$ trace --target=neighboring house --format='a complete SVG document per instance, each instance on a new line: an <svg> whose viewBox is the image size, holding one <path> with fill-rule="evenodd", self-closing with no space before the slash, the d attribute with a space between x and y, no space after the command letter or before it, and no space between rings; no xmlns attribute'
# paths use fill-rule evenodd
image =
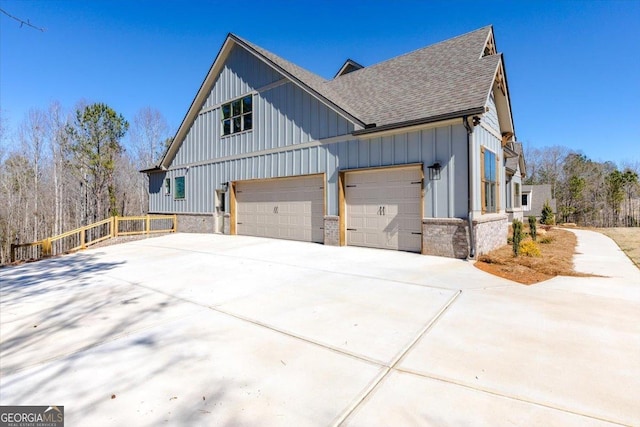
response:
<svg viewBox="0 0 640 427"><path fill-rule="evenodd" d="M523 171L506 172L505 163L517 155L510 101L502 54L497 53L492 26L486 27L365 68L353 60L346 61L334 78L329 81L235 35L227 37L160 164L142 172L149 173L149 212L178 214L178 231L213 232L299 240L334 245L349 245L400 250L462 258L486 252L506 243L508 195Z"/></svg>
<svg viewBox="0 0 640 427"><path fill-rule="evenodd" d="M556 199L552 197L552 190L550 184L541 184L539 185L526 185L522 186L522 191L521 202L523 214L524 217L534 216L540 220L543 206L547 201L551 207L554 214L556 213Z"/></svg>

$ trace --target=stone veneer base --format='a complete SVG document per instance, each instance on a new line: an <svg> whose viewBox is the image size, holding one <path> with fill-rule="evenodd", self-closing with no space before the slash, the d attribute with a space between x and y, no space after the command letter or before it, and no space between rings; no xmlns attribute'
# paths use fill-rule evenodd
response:
<svg viewBox="0 0 640 427"><path fill-rule="evenodd" d="M507 244L508 224L508 216L505 214L489 214L483 216L478 219L473 221L474 225L476 248L476 257L491 251Z"/></svg>
<svg viewBox="0 0 640 427"><path fill-rule="evenodd" d="M338 246L340 245L339 228L339 216L324 216L324 245Z"/></svg>
<svg viewBox="0 0 640 427"><path fill-rule="evenodd" d="M468 220L459 218L422 218L422 234L423 254L464 259L468 257L470 248L468 225ZM473 221L473 225L476 249L476 257L505 245L507 241L508 221L508 216L504 214L488 214Z"/></svg>
<svg viewBox="0 0 640 427"><path fill-rule="evenodd" d="M469 252L468 229L468 221L458 218L423 218L422 223L422 240L423 254L455 258L466 259Z"/></svg>
<svg viewBox="0 0 640 427"><path fill-rule="evenodd" d="M184 233L213 233L215 225L214 216L211 214L176 214L177 222L177 231Z"/></svg>

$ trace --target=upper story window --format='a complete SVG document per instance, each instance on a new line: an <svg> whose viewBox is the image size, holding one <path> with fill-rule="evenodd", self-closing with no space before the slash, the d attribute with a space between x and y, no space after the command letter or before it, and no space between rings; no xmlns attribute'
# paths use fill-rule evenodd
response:
<svg viewBox="0 0 640 427"><path fill-rule="evenodd" d="M252 129L252 94L222 105L221 109L222 115L222 136L230 135Z"/></svg>

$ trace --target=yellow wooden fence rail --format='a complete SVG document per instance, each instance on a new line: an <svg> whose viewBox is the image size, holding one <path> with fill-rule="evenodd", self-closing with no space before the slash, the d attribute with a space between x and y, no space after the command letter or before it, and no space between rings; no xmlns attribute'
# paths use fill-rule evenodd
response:
<svg viewBox="0 0 640 427"><path fill-rule="evenodd" d="M32 258L36 259L75 251L108 239L120 236L173 232L177 232L177 220L176 215L144 215L146 216L113 217L51 237L39 241L20 244L11 244L10 250L11 262ZM22 248L24 253L33 252L31 257L16 257L17 253Z"/></svg>

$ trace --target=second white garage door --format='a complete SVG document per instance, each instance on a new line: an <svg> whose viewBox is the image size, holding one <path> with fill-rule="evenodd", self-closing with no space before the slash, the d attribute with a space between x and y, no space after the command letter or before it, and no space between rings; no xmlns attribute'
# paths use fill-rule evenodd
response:
<svg viewBox="0 0 640 427"><path fill-rule="evenodd" d="M351 245L416 252L421 252L421 215L422 171L420 167L411 167L347 172L345 176L346 224L347 244Z"/></svg>
<svg viewBox="0 0 640 427"><path fill-rule="evenodd" d="M324 191L322 174L307 177L285 178L257 181L242 181L236 183L237 223L237 233L241 235L287 239L322 243L324 239L323 225L324 215Z"/></svg>

